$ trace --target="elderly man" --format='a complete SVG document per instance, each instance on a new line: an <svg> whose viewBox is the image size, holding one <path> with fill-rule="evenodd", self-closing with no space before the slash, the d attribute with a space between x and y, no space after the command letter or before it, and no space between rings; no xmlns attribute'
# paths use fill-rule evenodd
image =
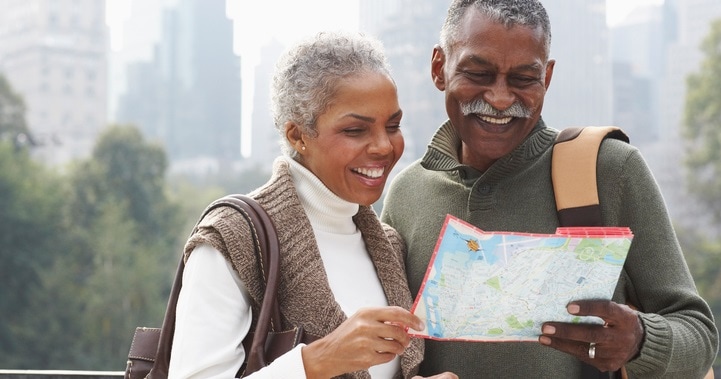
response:
<svg viewBox="0 0 721 379"><path fill-rule="evenodd" d="M433 49L431 72L435 87L444 92L448 121L439 127L424 157L401 172L392 184L383 206L382 219L400 231L408 246L407 270L412 293L417 294L446 214L452 214L485 230L551 233L559 226L550 174L552 146L558 131L546 126L541 117L542 105L554 71L554 60L549 59L551 36L548 14L538 0L466 0L453 2L441 32L441 44ZM506 342L488 343L428 341L420 374L453 370L461 378L587 378L589 367L609 378L622 368L632 378L697 378L707 372L718 350L718 336L710 309L697 292L654 179L638 150L624 142L610 139L603 142L598 157L597 178L603 225L628 227L634 232L634 239L612 300L573 301L567 308L570 314L598 316L606 325L569 324L550 321L544 324L537 343Z"/></svg>

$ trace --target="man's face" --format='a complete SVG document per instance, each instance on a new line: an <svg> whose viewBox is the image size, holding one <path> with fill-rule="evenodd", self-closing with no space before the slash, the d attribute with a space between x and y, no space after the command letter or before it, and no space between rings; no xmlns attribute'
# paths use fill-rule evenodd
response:
<svg viewBox="0 0 721 379"><path fill-rule="evenodd" d="M551 79L554 61L547 61L544 45L544 35L541 28L534 29L522 26L506 27L490 20L474 9L469 9L462 21L456 41L450 47L451 52L443 52L438 46L434 51L432 62L432 77L438 89L444 91L448 116L462 140L460 156L461 162L484 171L498 159L509 153L524 140L539 119L545 94Z"/></svg>

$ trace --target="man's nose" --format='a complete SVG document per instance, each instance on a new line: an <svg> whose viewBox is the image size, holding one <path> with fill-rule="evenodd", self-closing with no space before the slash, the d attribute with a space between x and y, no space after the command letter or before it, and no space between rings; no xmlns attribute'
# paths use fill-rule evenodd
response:
<svg viewBox="0 0 721 379"><path fill-rule="evenodd" d="M502 111L507 109L516 102L516 97L510 90L506 82L502 80L497 80L494 84L487 89L484 94L484 100L486 101L495 108Z"/></svg>

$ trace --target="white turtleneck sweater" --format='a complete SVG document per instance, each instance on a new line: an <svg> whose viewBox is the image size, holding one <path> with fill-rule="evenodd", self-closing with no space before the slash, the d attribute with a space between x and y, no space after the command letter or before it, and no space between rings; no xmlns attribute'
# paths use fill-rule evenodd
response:
<svg viewBox="0 0 721 379"><path fill-rule="evenodd" d="M200 245L190 255L183 273L183 285L179 298L176 313L176 325L169 371L169 378L233 378L245 357L242 341L249 329L252 319L249 295L238 275L220 252L208 245ZM286 157L300 201L311 223L331 289L342 310L349 316L362 307L388 306L387 301L374 267L361 236L352 218L358 211L359 205L345 201L334 194L311 172L293 159ZM248 378L306 379L301 352L302 344ZM372 378L391 378L401 367L397 356L392 362L369 368Z"/></svg>

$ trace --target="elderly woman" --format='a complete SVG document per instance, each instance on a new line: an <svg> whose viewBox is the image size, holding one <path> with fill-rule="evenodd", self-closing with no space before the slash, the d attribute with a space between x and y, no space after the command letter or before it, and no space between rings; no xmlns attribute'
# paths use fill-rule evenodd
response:
<svg viewBox="0 0 721 379"><path fill-rule="evenodd" d="M293 325L302 325L306 331L321 338L307 345L301 344L250 377L257 378L327 378L339 376L350 378L409 378L416 374L423 352L423 341L408 337L407 328L423 329L421 321L407 310L412 303L404 268L404 245L396 232L380 222L370 206L379 199L389 174L403 152L404 142L400 127L402 115L395 86L379 42L360 35L322 33L288 51L279 62L272 86L274 119L283 143L284 153L274 164L273 175L267 183L250 194L267 212L276 225L280 243L281 275L278 297L283 318ZM170 378L233 377L243 362L245 352L241 343L257 315L252 306L262 297L263 283L254 261L249 232L245 231L244 242L228 231L238 230L243 221L238 214L224 208L208 215L186 245L186 266L176 314L176 327L170 366ZM436 377L456 378L447 372Z"/></svg>

